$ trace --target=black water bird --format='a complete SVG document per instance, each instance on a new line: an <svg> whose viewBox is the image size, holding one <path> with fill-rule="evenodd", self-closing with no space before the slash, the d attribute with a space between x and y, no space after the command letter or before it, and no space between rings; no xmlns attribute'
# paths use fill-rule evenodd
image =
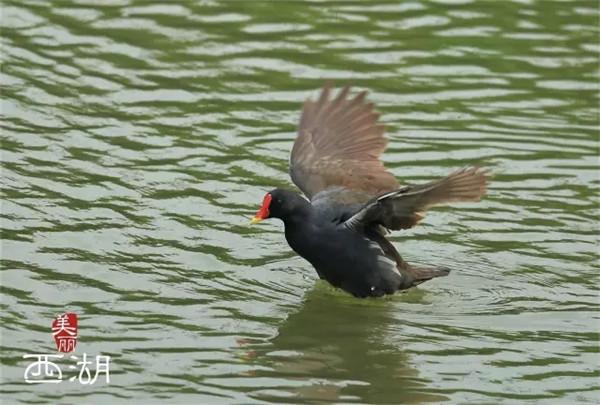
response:
<svg viewBox="0 0 600 405"><path fill-rule="evenodd" d="M297 136L290 157L290 176L307 198L293 191L274 189L265 195L261 208L253 219L252 224L268 218L279 218L284 222L286 239L291 248L314 266L320 278L358 297L380 296L409 288L433 278L448 275L449 269L415 266L405 262L385 235L391 230L409 229L419 223L430 206L448 203L479 200L486 192L486 172L475 167L459 169L443 179L420 185L400 185L379 159L387 144L383 125L378 122L379 114L375 112L373 104L365 102L366 92L361 92L353 98L349 97L350 87L345 87L332 99L330 86L325 86L317 100L308 99L304 104Z"/></svg>

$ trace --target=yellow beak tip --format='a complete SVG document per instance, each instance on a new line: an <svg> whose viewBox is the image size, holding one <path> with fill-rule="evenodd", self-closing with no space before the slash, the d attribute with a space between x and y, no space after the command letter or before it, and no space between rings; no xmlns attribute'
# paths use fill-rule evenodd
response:
<svg viewBox="0 0 600 405"><path fill-rule="evenodd" d="M255 224L262 221L262 219L258 217L253 217L250 222L251 224Z"/></svg>

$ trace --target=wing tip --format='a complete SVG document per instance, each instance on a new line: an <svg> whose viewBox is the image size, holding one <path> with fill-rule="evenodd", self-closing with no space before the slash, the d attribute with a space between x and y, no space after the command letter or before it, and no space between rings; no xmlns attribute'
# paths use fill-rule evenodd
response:
<svg viewBox="0 0 600 405"><path fill-rule="evenodd" d="M479 166L466 166L457 170L448 176L448 178L453 178L454 180L459 182L464 181L466 185L478 193L472 196L471 201L480 201L482 197L486 195L489 182L493 176L491 170L486 168L482 168Z"/></svg>

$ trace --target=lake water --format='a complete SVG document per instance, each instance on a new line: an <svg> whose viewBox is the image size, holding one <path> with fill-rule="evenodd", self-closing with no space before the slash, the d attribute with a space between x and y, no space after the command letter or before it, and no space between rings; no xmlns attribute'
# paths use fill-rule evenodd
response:
<svg viewBox="0 0 600 405"><path fill-rule="evenodd" d="M600 397L598 294L599 11L597 2L337 2L181 2L109 1L37 2L7 0L2 7L2 289L2 403L8 403L271 403L596 403ZM278 221L248 226L266 191L276 187L293 187L286 171L302 100L317 93L326 80L368 90L388 127L389 146L383 160L402 183L426 182L469 164L489 168L493 175L487 197L480 203L433 209L418 228L394 234L393 241L407 261L451 267L451 275L386 299L358 300L319 281L310 265L289 250ZM50 328L54 315L67 311L79 314L79 341L75 355L111 355L111 381L87 385L66 381L59 384L25 384L23 374L30 361L21 356L33 353L57 354ZM67 357L59 362L67 377L74 375Z"/></svg>

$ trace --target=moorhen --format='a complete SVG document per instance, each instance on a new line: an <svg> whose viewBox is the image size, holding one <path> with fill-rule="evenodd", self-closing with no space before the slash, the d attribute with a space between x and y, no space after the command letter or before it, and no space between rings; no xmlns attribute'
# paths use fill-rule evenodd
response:
<svg viewBox="0 0 600 405"><path fill-rule="evenodd" d="M416 266L406 263L386 236L389 230L409 229L419 223L430 206L452 202L478 201L486 192L486 172L476 167L463 168L442 179L425 184L400 186L394 176L386 170L379 158L387 143L384 133L384 126L378 122L379 114L374 111L372 103L365 103L366 91L361 92L353 98L349 97L350 89L347 85L335 97L330 98L331 89L327 84L316 101L309 99L304 103L297 136L290 157L290 174L293 181L303 192L306 198L295 192L281 189L274 189L265 195L260 209L252 220L252 224L268 218L279 218L284 222L286 238L290 247L314 266L319 277L357 297L380 296L409 288L430 279L449 274L448 269Z"/></svg>

